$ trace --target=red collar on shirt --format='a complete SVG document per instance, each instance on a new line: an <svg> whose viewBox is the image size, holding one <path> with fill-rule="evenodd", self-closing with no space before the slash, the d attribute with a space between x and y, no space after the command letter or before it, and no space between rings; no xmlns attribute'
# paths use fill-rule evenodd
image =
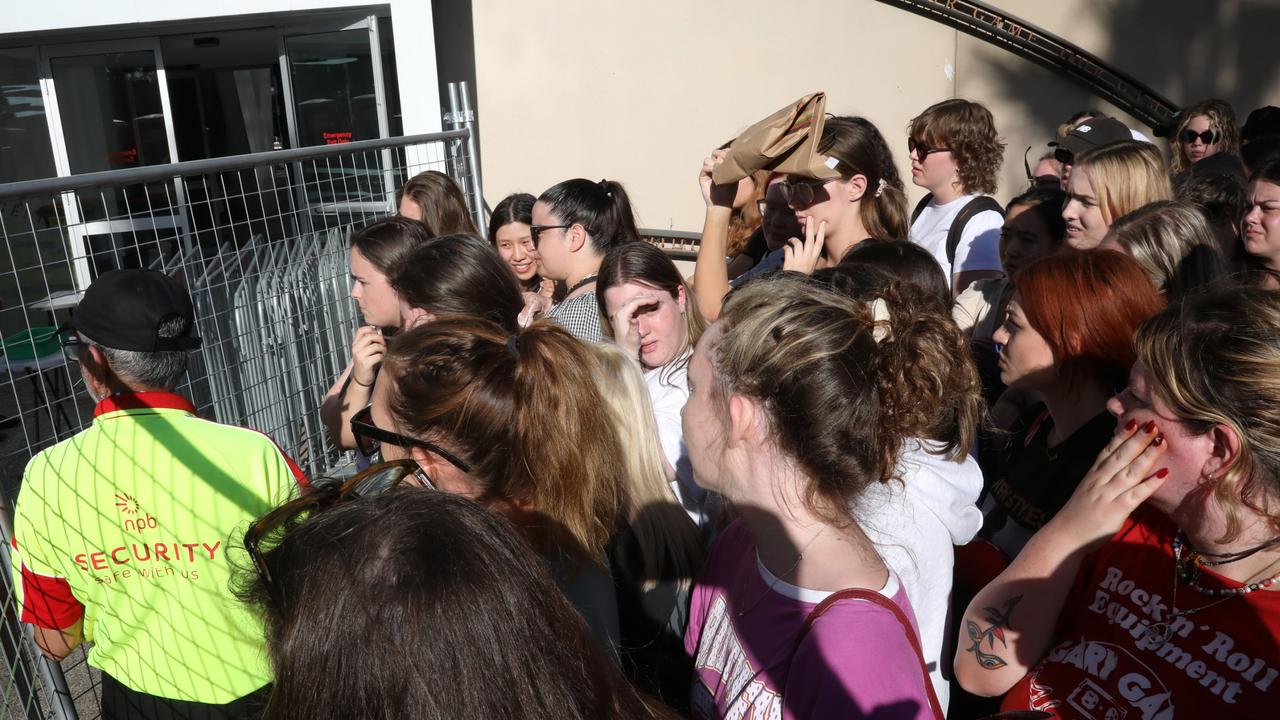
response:
<svg viewBox="0 0 1280 720"><path fill-rule="evenodd" d="M97 403L92 416L96 418L108 413L124 410L153 409L162 409L181 410L194 415L198 414L195 407L185 397L169 392L151 391L118 393L110 396Z"/></svg>

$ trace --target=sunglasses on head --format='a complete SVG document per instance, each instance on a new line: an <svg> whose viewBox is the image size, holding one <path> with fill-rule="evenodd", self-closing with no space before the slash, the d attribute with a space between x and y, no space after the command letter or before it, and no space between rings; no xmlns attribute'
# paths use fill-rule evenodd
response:
<svg viewBox="0 0 1280 720"><path fill-rule="evenodd" d="M950 152L950 148L940 147L932 147L924 142L909 138L908 143L909 154L914 151L917 155L918 162L923 164L928 156L933 153L944 152Z"/></svg>
<svg viewBox="0 0 1280 720"><path fill-rule="evenodd" d="M824 188L828 181L817 179L794 179L788 178L779 184L780 191L784 199L788 204L805 208L829 198Z"/></svg>
<svg viewBox="0 0 1280 720"><path fill-rule="evenodd" d="M1215 144L1219 142L1221 138L1221 132L1217 129L1212 129L1197 133L1189 128L1183 130L1179 137L1180 141L1185 144L1192 144L1197 138L1207 145Z"/></svg>
<svg viewBox="0 0 1280 720"><path fill-rule="evenodd" d="M557 225L531 225L530 228L532 246L536 249L540 241L540 232L552 229L566 229L572 227L572 224L559 224Z"/></svg>
<svg viewBox="0 0 1280 720"><path fill-rule="evenodd" d="M471 466L449 451L430 441L410 437L378 427L372 421L370 405L357 412L350 421L350 426L358 448L363 455L372 456L381 451L381 444L385 443L405 448L420 447L433 452L463 472L470 472Z"/></svg>
<svg viewBox="0 0 1280 720"><path fill-rule="evenodd" d="M262 548L263 540L282 528L296 526L301 515L321 511L350 500L381 495L403 484L409 485L416 484L424 488L433 489L433 485L416 461L405 459L376 464L344 481L332 478L320 478L314 481L305 494L274 509L251 524L244 538L244 545L250 556L258 573L271 593L279 599L279 592Z"/></svg>

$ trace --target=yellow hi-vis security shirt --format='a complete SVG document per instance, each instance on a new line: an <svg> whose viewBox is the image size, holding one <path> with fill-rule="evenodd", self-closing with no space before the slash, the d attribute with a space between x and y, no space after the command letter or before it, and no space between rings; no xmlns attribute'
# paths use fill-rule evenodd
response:
<svg viewBox="0 0 1280 720"><path fill-rule="evenodd" d="M22 620L47 628L66 628L83 616L85 639L93 643L87 661L134 691L171 699L224 705L271 682L261 621L233 595L229 585L233 567L253 568L241 542L249 522L294 495L306 478L265 434L200 419L187 399L168 393L115 394L97 405L91 427L33 457L25 472L16 511L14 544L21 562L15 564L16 585L22 588Z"/></svg>

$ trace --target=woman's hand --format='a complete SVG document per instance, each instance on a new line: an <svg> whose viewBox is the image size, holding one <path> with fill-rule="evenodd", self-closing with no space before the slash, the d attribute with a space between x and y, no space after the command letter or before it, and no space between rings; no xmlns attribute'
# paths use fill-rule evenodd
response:
<svg viewBox="0 0 1280 720"><path fill-rule="evenodd" d="M554 296L555 288L555 281L548 278L542 278L540 281L539 288L537 294L542 296L550 302Z"/></svg>
<svg viewBox="0 0 1280 720"><path fill-rule="evenodd" d="M805 224L805 239L792 238L788 240L788 244L784 250L784 257L783 270L797 272L810 276L818 266L825 243L826 221L815 223L811 220Z"/></svg>
<svg viewBox="0 0 1280 720"><path fill-rule="evenodd" d="M519 326L523 328L529 326L535 318L544 314L551 309L552 303L551 298L540 293L524 292L522 295L525 304L523 309L517 318Z"/></svg>
<svg viewBox="0 0 1280 720"><path fill-rule="evenodd" d="M641 343L637 324L632 321L639 308L650 306L656 306L659 301L658 296L648 293L642 293L630 298L614 313L609 318L615 343L633 357L639 359L640 347Z"/></svg>
<svg viewBox="0 0 1280 720"><path fill-rule="evenodd" d="M1096 550L1117 532L1131 513L1158 490L1167 479L1168 469L1160 465L1160 459L1168 446L1155 421L1139 426L1136 420L1130 420L1103 450L1070 499L1051 522L1064 537L1072 538L1083 546L1087 553Z"/></svg>
<svg viewBox="0 0 1280 720"><path fill-rule="evenodd" d="M366 325L359 328L356 333L352 346L352 381L367 388L372 386L376 377L377 369L386 352L386 340L380 328L374 326Z"/></svg>
<svg viewBox="0 0 1280 720"><path fill-rule="evenodd" d="M699 174L699 183L704 201L708 208L717 207L731 209L738 190L738 183L720 185L715 183L712 176L715 166L721 162L728 152L724 150L716 150L705 159Z"/></svg>

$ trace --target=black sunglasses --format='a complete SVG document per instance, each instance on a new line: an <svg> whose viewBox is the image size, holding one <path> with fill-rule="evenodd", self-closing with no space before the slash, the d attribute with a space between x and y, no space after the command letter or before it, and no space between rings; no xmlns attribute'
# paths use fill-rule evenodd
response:
<svg viewBox="0 0 1280 720"><path fill-rule="evenodd" d="M260 576L266 584L269 591L279 599L279 592L261 547L264 539L282 527L295 525L295 520L305 512L317 512L352 499L381 495L402 484L409 477L425 488L435 488L415 460L403 459L374 465L344 481L326 477L315 480L304 494L273 509L250 525L244 538L244 544Z"/></svg>
<svg viewBox="0 0 1280 720"><path fill-rule="evenodd" d="M65 359L70 362L79 362L81 357L80 353L87 350L92 345L72 335L63 339L61 345L63 354Z"/></svg>
<svg viewBox="0 0 1280 720"><path fill-rule="evenodd" d="M1183 130L1179 137L1180 141L1185 144L1192 144L1198 137L1205 145L1216 144L1221 140L1221 132L1217 129L1212 129L1197 133L1189 128Z"/></svg>
<svg viewBox="0 0 1280 720"><path fill-rule="evenodd" d="M917 153L918 162L923 164L928 156L933 153L942 152L950 152L950 148L940 147L932 147L922 141L909 138L908 143L909 154L913 152Z"/></svg>
<svg viewBox="0 0 1280 720"><path fill-rule="evenodd" d="M372 456L381 450L381 444L385 443L405 448L420 447L432 451L463 472L468 472L472 469L469 464L447 450L432 442L410 437L378 427L372 422L370 405L357 412L350 421L350 426L358 448L363 455Z"/></svg>
<svg viewBox="0 0 1280 720"><path fill-rule="evenodd" d="M1054 159L1064 165L1074 165L1074 153L1063 148L1059 147L1054 150Z"/></svg>
<svg viewBox="0 0 1280 720"><path fill-rule="evenodd" d="M793 180L789 178L779 184L780 191L785 201L791 205L806 208L830 198L824 189L828 180Z"/></svg>
<svg viewBox="0 0 1280 720"><path fill-rule="evenodd" d="M562 224L558 225L530 225L531 241L534 248L537 248L540 241L540 233L545 230L554 229L567 229L573 226L570 224Z"/></svg>

